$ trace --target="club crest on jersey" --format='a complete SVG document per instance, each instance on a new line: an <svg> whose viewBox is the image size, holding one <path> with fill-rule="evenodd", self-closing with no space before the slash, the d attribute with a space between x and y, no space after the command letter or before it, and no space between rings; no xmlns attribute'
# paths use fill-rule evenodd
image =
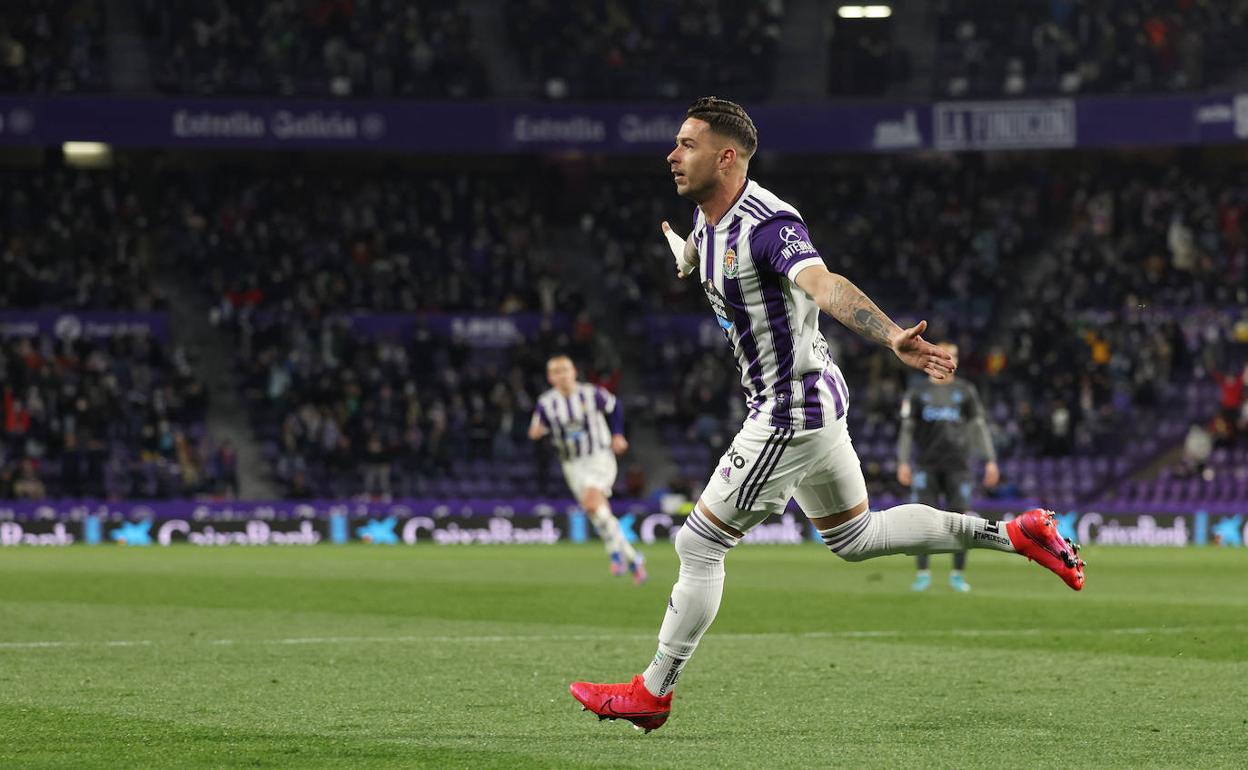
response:
<svg viewBox="0 0 1248 770"><path fill-rule="evenodd" d="M723 273L726 278L735 279L738 274L739 263L734 249L729 248L724 252L723 265Z"/></svg>

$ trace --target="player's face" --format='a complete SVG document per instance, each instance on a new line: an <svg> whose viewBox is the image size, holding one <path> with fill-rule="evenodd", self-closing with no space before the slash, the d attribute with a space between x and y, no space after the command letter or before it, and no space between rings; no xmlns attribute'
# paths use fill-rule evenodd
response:
<svg viewBox="0 0 1248 770"><path fill-rule="evenodd" d="M716 141L706 122L695 118L688 118L682 125L676 137L676 147L667 157L678 195L696 202L701 202L709 198L716 184L718 161L722 142Z"/></svg>
<svg viewBox="0 0 1248 770"><path fill-rule="evenodd" d="M548 382L553 387L560 390L567 390L574 384L576 372L575 368L567 358L557 358L548 362L547 369Z"/></svg>

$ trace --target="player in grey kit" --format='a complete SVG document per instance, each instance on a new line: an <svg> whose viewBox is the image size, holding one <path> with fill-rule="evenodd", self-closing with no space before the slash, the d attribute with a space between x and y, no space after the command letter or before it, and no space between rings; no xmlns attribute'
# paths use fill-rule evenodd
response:
<svg viewBox="0 0 1248 770"><path fill-rule="evenodd" d="M901 409L902 427L898 449L897 479L902 485L913 487L912 502L969 514L972 485L970 466L972 443L986 462L982 484L987 488L993 488L1000 479L995 452L978 392L973 384L956 377L941 379L929 377L910 386L903 399ZM971 590L964 576L967 552L962 550L954 553L950 585L955 591L964 592ZM911 589L925 591L931 584L928 553L917 555L918 572ZM938 344L951 354L956 366L958 349L952 342ZM912 448L916 457L913 467L911 463Z"/></svg>

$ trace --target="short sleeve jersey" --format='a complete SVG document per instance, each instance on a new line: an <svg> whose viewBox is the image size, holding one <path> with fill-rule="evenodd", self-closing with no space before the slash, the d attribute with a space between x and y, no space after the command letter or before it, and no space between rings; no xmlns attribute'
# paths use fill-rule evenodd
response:
<svg viewBox="0 0 1248 770"><path fill-rule="evenodd" d="M825 263L812 244L804 222L798 211L752 180L748 181L735 203L714 227L698 208L691 236L698 248L701 284L735 357L751 418L779 429L801 430L818 428L844 415L848 405L848 390L819 327L819 307L795 282L796 277L806 268Z"/></svg>

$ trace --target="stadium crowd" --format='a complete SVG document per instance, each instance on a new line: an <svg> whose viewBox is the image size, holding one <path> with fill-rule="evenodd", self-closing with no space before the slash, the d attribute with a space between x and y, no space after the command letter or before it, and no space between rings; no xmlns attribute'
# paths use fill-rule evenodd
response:
<svg viewBox="0 0 1248 770"><path fill-rule="evenodd" d="M218 481L229 478L229 466L202 452L208 394L202 384L195 379L181 349L169 349L147 335L137 333L104 339L67 339L46 335L0 341L0 371L3 375L3 424L0 428L0 499L82 498L111 499L164 499L212 492Z"/></svg>
<svg viewBox="0 0 1248 770"><path fill-rule="evenodd" d="M943 96L1005 97L1037 94L1119 92L1140 93L1197 90L1222 81L1229 74L1248 40L1248 2L1203 0L1034 0L1006 3L989 0L941 0L935 7L937 38L937 92Z"/></svg>
<svg viewBox="0 0 1248 770"><path fill-rule="evenodd" d="M99 173L50 168L35 174L25 170L0 170L0 295L6 308L121 309L142 311L164 309L168 303L153 283L151 270L150 213L130 175L121 171Z"/></svg>
<svg viewBox="0 0 1248 770"><path fill-rule="evenodd" d="M682 471L696 480L741 419L737 377L716 336L656 335L648 321L675 313L706 314L698 286L674 280L653 223L688 214L660 176L606 175L591 199L575 185L549 184L536 165L525 173L482 174L323 168L294 175L170 164L149 180L126 171L17 174L0 190L1 296L8 307L159 309L168 304L152 275L159 259L179 266L213 302L213 320L235 343L240 386L275 475L291 496L526 493L558 491L549 455L534 455L523 435L550 351L570 351L591 380L619 390L622 370L635 372L636 384L625 393L631 420L654 421ZM1248 305L1241 278L1248 263L1240 221L1248 189L1234 174L1121 160L1098 167L1025 160L871 158L834 170L769 171L766 181L808 213L813 237L826 259L904 320L923 310L938 320L932 335L961 343L963 374L981 387L1001 457L1145 456L1181 441L1190 424L1213 419L1213 371L1239 372L1248 320L1217 309ZM151 339L64 340L6 340L5 494L33 491L136 496L229 492L236 476L231 449L214 445L204 431L205 390L190 375L185 353ZM853 392L853 431L872 478L889 479L904 372L850 334L828 335ZM471 315L537 318L523 332L527 344L478 346L437 319ZM1223 445L1243 435L1232 376L1225 376L1223 428L1205 423ZM65 422L83 392L91 412L115 416L104 425ZM373 313L413 315L422 322L377 327L360 318ZM594 270L576 280L584 253L595 254Z"/></svg>
<svg viewBox="0 0 1248 770"><path fill-rule="evenodd" d="M468 14L458 0L320 0L312 2L225 0L138 0L155 85L161 92L182 94L405 98L474 98L487 94L486 79Z"/></svg>
<svg viewBox="0 0 1248 770"><path fill-rule="evenodd" d="M555 99L686 99L709 93L733 92L745 100L759 100L771 93L775 70L774 61L781 39L782 0L683 0L673 3L634 3L610 0L599 3L562 4L548 0L519 0L506 4L505 20L513 55L520 61L525 72L536 79L542 96Z"/></svg>
<svg viewBox="0 0 1248 770"><path fill-rule="evenodd" d="M81 322L0 337L0 390L3 394L3 423L0 427L0 498L57 496L111 498L163 498L215 492L218 480L230 478L228 465L205 435L206 390L191 374L187 352L145 333L121 330L111 336L88 336ZM16 170L0 171L0 307L19 314L12 325L20 328L21 311L166 310L169 303L155 281L150 200L126 171L88 172L47 168L37 174Z"/></svg>
<svg viewBox="0 0 1248 770"><path fill-rule="evenodd" d="M221 170L215 174L172 175L166 179L165 245L182 263L193 267L215 304L214 322L237 340L237 365L255 426L279 480L293 496L364 493L383 496L496 488L485 481L537 479L526 491L549 491L549 456L538 456L536 476L524 435L536 396L544 389L545 353L565 349L587 368L589 377L613 386L618 380L618 360L584 313L583 299L558 278L565 256L554 249L540 185L522 183L514 176L424 175L346 172L276 178L263 174ZM528 346L478 351L428 321L381 332L352 321L356 313L444 315L525 313L541 318Z"/></svg>
<svg viewBox="0 0 1248 770"><path fill-rule="evenodd" d="M1026 162L980 167L966 159L946 161L869 160L870 166L805 179L802 175L765 174L772 189L796 191L790 198L807 216L815 242L833 269L844 270L886 308L907 318L920 311L936 320L932 335L957 341L963 351L961 373L979 385L989 406L999 453L1008 458L1125 457L1119 471L1136 469L1213 412L1208 375L1218 364L1236 372L1248 334L1248 319L1233 312L1248 303L1242 278L1248 263L1240 220L1248 195L1243 179L1190 159L1193 170L1182 174L1171 164L1112 159L1097 167ZM665 437L698 477L717 454L694 446L723 446L739 421L736 375L714 340L662 340L657 348L665 365L647 374L657 413L672 418ZM582 225L614 271L607 281L612 297L623 297L629 318L672 309L703 312L701 291L672 279L660 242L645 259L628 259L619 244L633 243L652 221L665 217L665 186L634 178L608 188ZM884 352L868 349L851 335L831 334L831 342L852 389L854 431L859 450L882 491L888 491L895 448L896 410L906 379Z"/></svg>
<svg viewBox="0 0 1248 770"><path fill-rule="evenodd" d="M707 93L729 93L751 103L776 93L786 14L799 13L796 0L683 0L673 3L631 3L618 0L560 5L549 0L513 0L494 10L507 50L492 50L464 0L119 0L111 5L97 0L11 0L0 17L0 91L31 93L110 91L109 35L140 34L148 43L142 57L125 66L148 67L137 80L169 94L459 99L479 98L498 91L550 99L686 99ZM892 90L943 97L1010 97L1054 94L1195 91L1229 81L1239 67L1248 37L1248 3L1243 0L1020 0L941 0L922 10L930 38L900 35L897 22L830 19L825 45L829 94L879 96ZM934 82L919 82L910 62L934 49ZM104 27L108 7L133 26ZM897 15L920 13L914 4L898 6ZM491 83L490 71L507 82Z"/></svg>

